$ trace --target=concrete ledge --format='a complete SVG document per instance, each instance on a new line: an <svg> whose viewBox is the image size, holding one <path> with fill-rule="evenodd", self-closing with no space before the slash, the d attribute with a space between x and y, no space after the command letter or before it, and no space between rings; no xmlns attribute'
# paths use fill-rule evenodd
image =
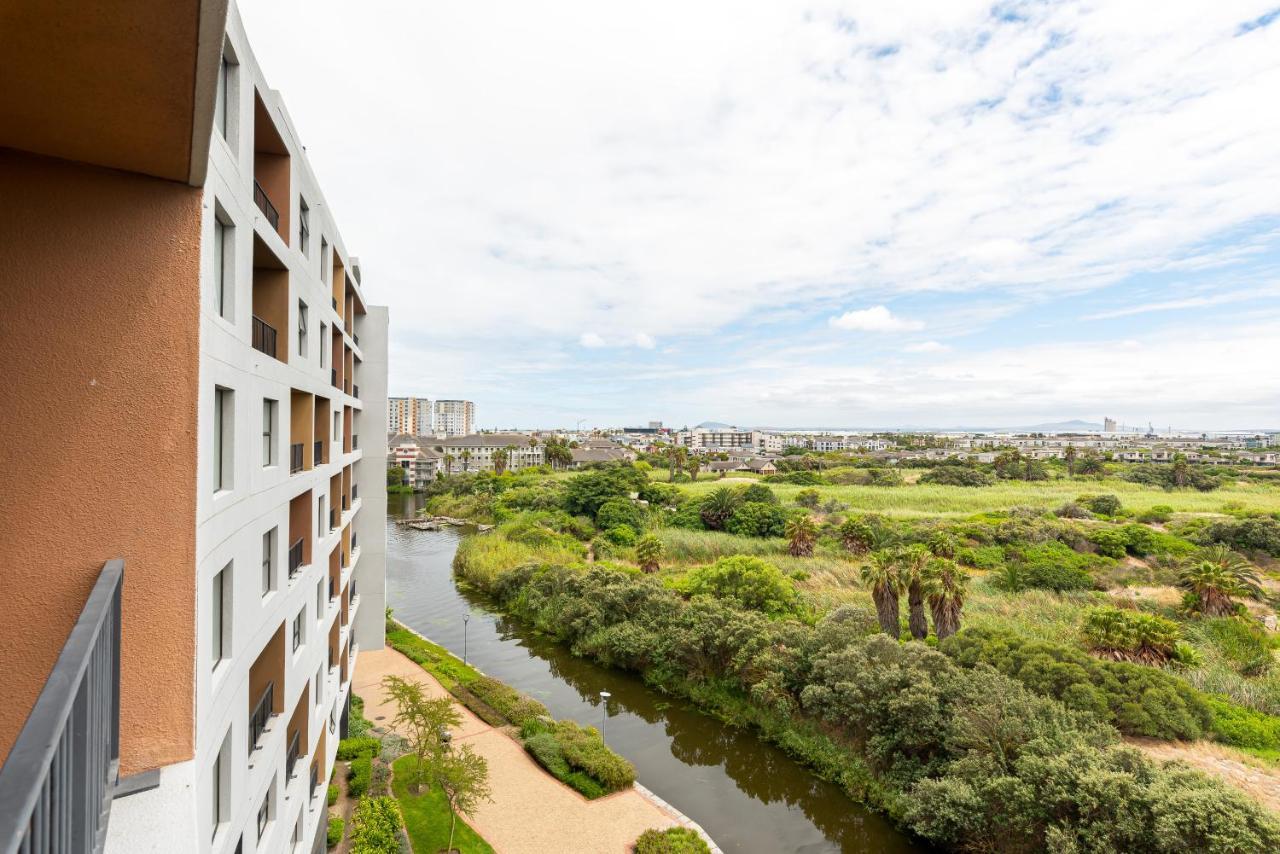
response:
<svg viewBox="0 0 1280 854"><path fill-rule="evenodd" d="M697 833L708 846L713 854L723 854L723 852L705 830L698 824L642 785L637 782L633 784L635 790L658 807L672 816L680 825Z"/></svg>

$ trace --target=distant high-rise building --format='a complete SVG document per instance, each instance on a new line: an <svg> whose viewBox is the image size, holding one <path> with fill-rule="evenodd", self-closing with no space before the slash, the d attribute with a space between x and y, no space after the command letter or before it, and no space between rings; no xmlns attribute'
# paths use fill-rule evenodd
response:
<svg viewBox="0 0 1280 854"><path fill-rule="evenodd" d="M648 424L649 429L656 430L661 430L663 427L663 421L649 421Z"/></svg>
<svg viewBox="0 0 1280 854"><path fill-rule="evenodd" d="M434 431L432 402L428 399L411 397L388 398L388 433L405 434L416 436L430 435Z"/></svg>
<svg viewBox="0 0 1280 854"><path fill-rule="evenodd" d="M1104 418L1104 432L1116 432L1117 428L1117 423L1115 419L1107 417L1108 418Z"/></svg>
<svg viewBox="0 0 1280 854"><path fill-rule="evenodd" d="M448 437L470 435L474 433L475 411L474 402L462 400L437 400L434 405L434 430Z"/></svg>

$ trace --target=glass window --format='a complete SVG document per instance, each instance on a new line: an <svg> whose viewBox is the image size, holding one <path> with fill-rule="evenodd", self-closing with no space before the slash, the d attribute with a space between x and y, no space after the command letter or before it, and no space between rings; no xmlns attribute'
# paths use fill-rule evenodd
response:
<svg viewBox="0 0 1280 854"><path fill-rule="evenodd" d="M302 254L306 255L308 251L309 239L309 208L304 199L300 197L299 202L300 207L299 214L299 247Z"/></svg>
<svg viewBox="0 0 1280 854"><path fill-rule="evenodd" d="M263 534L262 551L262 594L265 595L276 588L274 562L278 532L278 528L273 528Z"/></svg>
<svg viewBox="0 0 1280 854"><path fill-rule="evenodd" d="M277 401L264 398L262 412L262 466L267 467L275 465L275 430L277 422Z"/></svg>
<svg viewBox="0 0 1280 854"><path fill-rule="evenodd" d="M230 640L228 628L229 618L228 608L231 591L231 577L232 565L230 563L214 576L211 591L211 624L212 636L211 649L212 663L214 670L223 661L230 657Z"/></svg>
<svg viewBox="0 0 1280 854"><path fill-rule="evenodd" d="M305 356L307 351L307 305L303 302L299 300L298 307L298 328L299 354Z"/></svg>
<svg viewBox="0 0 1280 854"><path fill-rule="evenodd" d="M215 96L215 103L214 126L225 139L227 134L227 119L228 85L230 73L229 64L225 55L220 58Z"/></svg>
<svg viewBox="0 0 1280 854"><path fill-rule="evenodd" d="M292 650L295 652L299 650L302 645L303 639L303 635L304 611L300 611L293 620L292 629Z"/></svg>
<svg viewBox="0 0 1280 854"><path fill-rule="evenodd" d="M232 390L216 386L214 399L213 430L213 482L215 491L232 489L233 456L232 449L234 402L234 394Z"/></svg>

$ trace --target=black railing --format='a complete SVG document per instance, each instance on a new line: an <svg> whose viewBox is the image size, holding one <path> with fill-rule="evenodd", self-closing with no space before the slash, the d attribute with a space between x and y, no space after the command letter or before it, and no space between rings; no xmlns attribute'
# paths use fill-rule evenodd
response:
<svg viewBox="0 0 1280 854"><path fill-rule="evenodd" d="M294 544L290 546L288 554L288 574L290 578L295 577L299 571L303 563L303 539L299 538Z"/></svg>
<svg viewBox="0 0 1280 854"><path fill-rule="evenodd" d="M319 465L323 463L324 449L324 440L314 442L314 464Z"/></svg>
<svg viewBox="0 0 1280 854"><path fill-rule="evenodd" d="M353 341L357 347L358 345L359 347L359 338L358 334L353 333L352 335Z"/></svg>
<svg viewBox="0 0 1280 854"><path fill-rule="evenodd" d="M265 730L269 721L273 714L274 682L269 682L253 710L249 721L248 742L249 752L252 753Z"/></svg>
<svg viewBox="0 0 1280 854"><path fill-rule="evenodd" d="M349 501L347 495L343 494L341 500L341 505L344 512L349 508Z"/></svg>
<svg viewBox="0 0 1280 854"><path fill-rule="evenodd" d="M352 501L354 502L358 497L358 484L352 484Z"/></svg>
<svg viewBox="0 0 1280 854"><path fill-rule="evenodd" d="M337 371L336 368L331 368L331 384L335 387L339 387Z"/></svg>
<svg viewBox="0 0 1280 854"><path fill-rule="evenodd" d="M295 473L302 470L304 465L304 445L301 443L293 443L291 446L291 473Z"/></svg>
<svg viewBox="0 0 1280 854"><path fill-rule="evenodd" d="M124 562L117 559L106 563L0 771L0 850L27 854L100 852L104 845L111 803L118 776L121 597Z"/></svg>
<svg viewBox="0 0 1280 854"><path fill-rule="evenodd" d="M330 508L329 515L329 526L330 530L336 529L338 525L337 508Z"/></svg>
<svg viewBox="0 0 1280 854"><path fill-rule="evenodd" d="M300 754L300 730L295 730L289 742L286 764L286 777L290 779L294 776L294 769Z"/></svg>
<svg viewBox="0 0 1280 854"><path fill-rule="evenodd" d="M253 196L255 203L264 215L273 228L278 231L279 227L279 214L266 192L255 179Z"/></svg>
<svg viewBox="0 0 1280 854"><path fill-rule="evenodd" d="M359 388L358 384L352 384L352 396L358 399L360 396Z"/></svg>
<svg viewBox="0 0 1280 854"><path fill-rule="evenodd" d="M358 546L358 536L356 533L352 533L351 544L352 551L356 550Z"/></svg>
<svg viewBox="0 0 1280 854"><path fill-rule="evenodd" d="M336 585L336 578L332 574L329 578L328 591L330 600L335 599L337 594Z"/></svg>
<svg viewBox="0 0 1280 854"><path fill-rule="evenodd" d="M352 434L352 446L353 450L357 450L359 447L358 438L358 434Z"/></svg>
<svg viewBox="0 0 1280 854"><path fill-rule="evenodd" d="M349 594L351 603L354 604L358 598L356 583L356 579L353 578L349 584Z"/></svg>
<svg viewBox="0 0 1280 854"><path fill-rule="evenodd" d="M313 799L319 794L319 778L317 766L313 764L310 768L309 789L311 798Z"/></svg>
<svg viewBox="0 0 1280 854"><path fill-rule="evenodd" d="M336 311L338 306L338 302L336 297L331 297L332 308Z"/></svg>
<svg viewBox="0 0 1280 854"><path fill-rule="evenodd" d="M277 330L255 315L252 319L252 347L275 359L277 350Z"/></svg>

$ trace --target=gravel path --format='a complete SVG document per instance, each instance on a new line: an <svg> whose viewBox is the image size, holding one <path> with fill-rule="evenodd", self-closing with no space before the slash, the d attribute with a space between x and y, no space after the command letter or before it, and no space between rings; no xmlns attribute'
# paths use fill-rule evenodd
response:
<svg viewBox="0 0 1280 854"><path fill-rule="evenodd" d="M455 703L464 720L453 732L454 744L468 744L488 761L493 802L481 805L467 821L498 852L514 854L556 852L560 854L595 854L599 852L628 852L637 837L646 829L676 826L676 818L632 788L590 802L543 771L514 739L479 719L459 703ZM395 650L360 650L352 689L365 701L364 715L379 726L389 726L396 710L388 703L380 683L385 675L394 675L421 683L430 696L452 696L425 670Z"/></svg>
<svg viewBox="0 0 1280 854"><path fill-rule="evenodd" d="M1246 792L1271 811L1280 814L1280 768L1270 766L1244 754L1239 754L1225 746L1203 741L1191 743L1161 741L1152 739L1131 737L1124 740L1155 758L1166 761L1181 760Z"/></svg>

